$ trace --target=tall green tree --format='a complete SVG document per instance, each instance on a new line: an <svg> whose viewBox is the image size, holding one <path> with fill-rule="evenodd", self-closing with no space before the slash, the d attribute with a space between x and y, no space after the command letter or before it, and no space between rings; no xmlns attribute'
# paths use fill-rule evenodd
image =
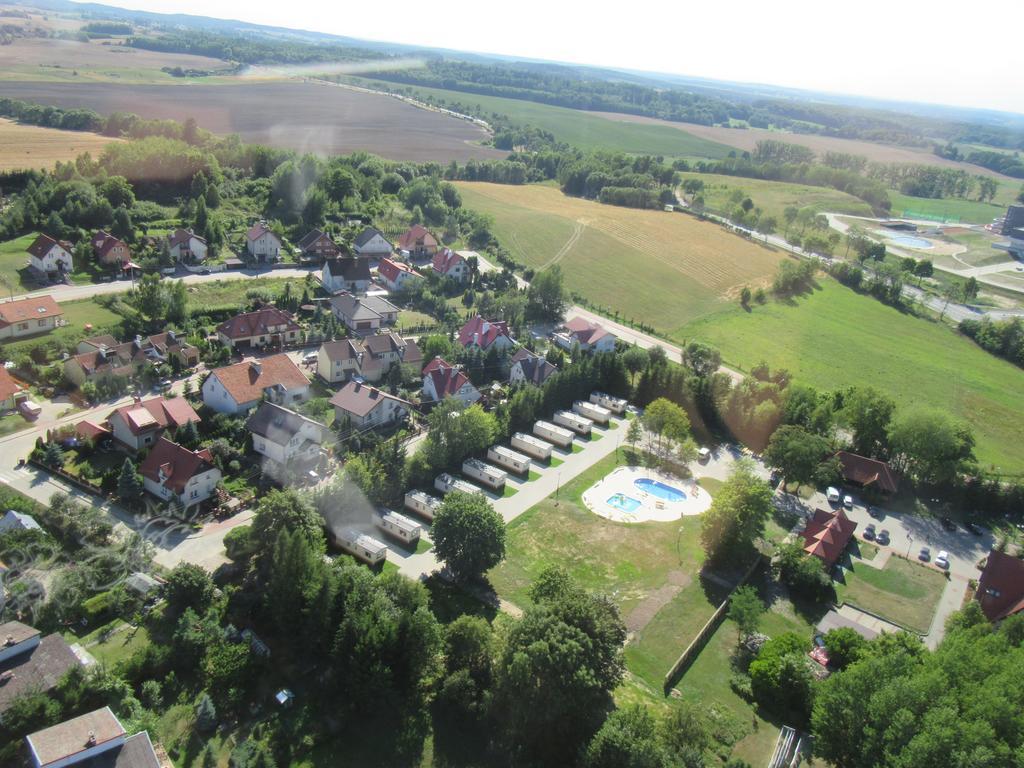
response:
<svg viewBox="0 0 1024 768"><path fill-rule="evenodd" d="M900 470L909 472L922 482L931 483L947 483L953 481L959 472L969 469L974 463L974 436L967 425L952 419L943 411L915 406L895 416L888 430L888 437L895 463Z"/></svg>
<svg viewBox="0 0 1024 768"><path fill-rule="evenodd" d="M566 307L564 279L560 266L556 264L540 271L534 275L527 292L528 301L526 313L529 320L544 322L557 322L561 320L564 314Z"/></svg>
<svg viewBox="0 0 1024 768"><path fill-rule="evenodd" d="M134 508L140 501L144 492L143 481L130 458L125 458L118 480L118 497L128 508Z"/></svg>
<svg viewBox="0 0 1024 768"><path fill-rule="evenodd" d="M895 409L895 404L893 400L871 387L854 387L843 393L843 403L839 418L849 427L852 434L852 447L854 452L867 457L879 458L887 456L888 446L888 431Z"/></svg>
<svg viewBox="0 0 1024 768"><path fill-rule="evenodd" d="M779 471L786 483L796 482L802 484L811 481L818 466L827 456L831 450L830 442L821 436L811 433L799 426L787 424L779 427L772 435L763 454L764 464Z"/></svg>
<svg viewBox="0 0 1024 768"><path fill-rule="evenodd" d="M728 617L737 625L738 639L745 635L751 634L757 630L765 611L765 605L758 595L756 588L748 585L737 588L729 599Z"/></svg>
<svg viewBox="0 0 1024 768"><path fill-rule="evenodd" d="M469 494L453 490L444 499L434 519L431 531L436 555L451 571L457 580L464 581L479 577L502 561L505 554L505 525L503 519L493 508L488 499L481 494Z"/></svg>
<svg viewBox="0 0 1024 768"><path fill-rule="evenodd" d="M765 525L772 512L772 495L768 484L756 476L751 465L746 462L737 462L729 477L716 494L708 511L702 516L700 536L701 543L709 559L716 560L735 555L742 556L750 552L756 539L763 537Z"/></svg>

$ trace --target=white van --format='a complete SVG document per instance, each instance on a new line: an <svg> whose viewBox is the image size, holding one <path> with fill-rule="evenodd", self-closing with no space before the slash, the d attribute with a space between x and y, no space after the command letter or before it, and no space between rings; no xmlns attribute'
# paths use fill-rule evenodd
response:
<svg viewBox="0 0 1024 768"><path fill-rule="evenodd" d="M308 365L312 365L318 363L318 352L313 351L306 354L303 358L303 362Z"/></svg>
<svg viewBox="0 0 1024 768"><path fill-rule="evenodd" d="M838 504L841 498L840 493L838 489L834 487L828 487L826 493L827 499L830 504Z"/></svg>

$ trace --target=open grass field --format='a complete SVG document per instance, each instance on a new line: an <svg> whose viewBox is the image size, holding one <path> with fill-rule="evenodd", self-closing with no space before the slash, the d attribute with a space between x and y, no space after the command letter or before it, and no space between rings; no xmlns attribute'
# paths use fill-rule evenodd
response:
<svg viewBox="0 0 1024 768"><path fill-rule="evenodd" d="M585 150L600 149L630 153L685 157L699 157L717 159L727 157L730 150L729 146L689 134L669 125L645 125L625 122L619 123L583 111L520 100L495 97L418 86L411 88L412 95L421 98L428 96L451 106L460 104L468 108L478 106L487 113L507 116L516 123L527 124L549 131L558 139ZM371 81L352 77L353 82L365 87L375 87ZM387 84L387 88L393 90L403 86Z"/></svg>
<svg viewBox="0 0 1024 768"><path fill-rule="evenodd" d="M29 256L26 250L37 236L33 233L8 241L0 242L0 292L9 294L12 288L15 294L23 292L22 290L35 290L38 286L23 283L23 270L29 260Z"/></svg>
<svg viewBox="0 0 1024 768"><path fill-rule="evenodd" d="M964 269L1012 262L1011 257L1004 251L997 250L992 247L993 243L1005 242L1005 238L994 235L986 231L972 231L961 228L956 228L946 232L942 239L952 245L966 248L966 250L954 255L936 255L932 259L937 266L943 266L952 269Z"/></svg>
<svg viewBox="0 0 1024 768"><path fill-rule="evenodd" d="M769 216L774 216L779 223L779 230L784 226L784 209L790 206L801 208L810 206L819 212L843 213L860 216L870 216L874 213L867 203L849 194L827 188L714 174L685 173L682 178L697 178L704 182L706 188L702 192L706 205L718 210L731 210L736 207L729 200L735 190L740 190Z"/></svg>
<svg viewBox="0 0 1024 768"><path fill-rule="evenodd" d="M839 582L835 584L838 602L845 602L880 616L920 634L928 633L937 603L947 582L945 576L936 569L893 556L882 570L865 565L855 565L853 571L844 571L845 583Z"/></svg>
<svg viewBox="0 0 1024 768"><path fill-rule="evenodd" d="M664 331L677 331L686 322L720 308L724 302L731 301L743 285L768 282L783 254L730 234L718 226L683 214L623 208L565 196L553 186L512 186L477 183L459 183L465 206L494 216L494 233L517 261L536 268L558 263L562 266L568 288L595 303L619 311L622 317L645 321Z"/></svg>
<svg viewBox="0 0 1024 768"><path fill-rule="evenodd" d="M891 190L889 196L892 203L892 213L894 217L914 218L915 214L972 224L987 224L1006 213L1007 204L990 203L973 200L920 198L908 196ZM1014 189L1020 189L1018 184ZM1007 185L1001 184L1001 188Z"/></svg>
<svg viewBox="0 0 1024 768"><path fill-rule="evenodd" d="M725 363L745 370L762 361L790 370L798 381L829 391L853 385L869 385L891 395L902 408L923 403L944 410L970 424L977 440L976 454L983 467L993 466L1010 473L1024 472L1024 410L1020 405L1020 395L1024 390L1024 371L986 352L945 326L901 313L873 299L857 294L828 278L820 278L820 288L789 303L772 301L749 312L733 307L685 326L676 339L701 339L721 349Z"/></svg>
<svg viewBox="0 0 1024 768"><path fill-rule="evenodd" d="M362 93L338 87L293 81L271 82L238 82L204 86L75 82L8 82L3 85L4 96L60 107L90 108L104 115L117 111L136 113L145 118L174 119L195 118L200 127L220 134L237 133L246 141L328 155L364 150L397 160L446 162L503 157L506 153L478 145L488 134L467 122L411 106L389 97Z"/></svg>
<svg viewBox="0 0 1024 768"><path fill-rule="evenodd" d="M58 161L68 161L87 151L96 156L115 139L96 134L76 131L68 131L29 125L23 125L0 117L0 172L24 169L49 169Z"/></svg>

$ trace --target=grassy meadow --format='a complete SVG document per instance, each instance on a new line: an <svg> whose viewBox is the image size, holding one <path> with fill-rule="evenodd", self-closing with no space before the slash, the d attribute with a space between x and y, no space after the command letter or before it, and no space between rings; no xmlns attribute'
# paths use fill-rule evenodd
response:
<svg viewBox="0 0 1024 768"><path fill-rule="evenodd" d="M739 189L769 216L774 216L779 223L780 231L784 226L784 209L789 206L801 208L810 206L819 212L841 213L862 216L873 216L871 206L854 196L828 188L715 174L684 173L682 179L693 178L702 180L705 185L703 195L706 205L717 210L732 210L735 206L728 201L734 190Z"/></svg>
<svg viewBox="0 0 1024 768"><path fill-rule="evenodd" d="M458 183L465 207L493 215L495 234L516 260L534 269L560 263L569 289L602 306L618 310L622 318L640 320L666 331L678 331L687 322L720 308L732 300L744 284L767 284L784 254L735 236L716 225L687 215L617 207L565 196L556 187L535 185L514 186L479 183Z"/></svg>
<svg viewBox="0 0 1024 768"><path fill-rule="evenodd" d="M892 205L891 211L894 217L902 217L913 218L915 214L974 224L988 224L994 219L1005 214L1008 202L981 202L974 200L921 198L908 196L895 191L888 191ZM1008 186L1004 183L1000 183L1000 190Z"/></svg>
<svg viewBox="0 0 1024 768"><path fill-rule="evenodd" d="M20 124L0 117L0 172L25 169L49 169L58 161L68 161L87 151L97 157L106 146L117 139L87 132L62 130L37 126Z"/></svg>

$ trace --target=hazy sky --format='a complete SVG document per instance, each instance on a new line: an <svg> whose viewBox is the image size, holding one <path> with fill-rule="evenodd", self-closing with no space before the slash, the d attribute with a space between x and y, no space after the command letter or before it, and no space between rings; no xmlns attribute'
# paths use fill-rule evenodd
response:
<svg viewBox="0 0 1024 768"><path fill-rule="evenodd" d="M834 0L799 0L710 2L637 0L613 3L590 0L522 0L500 3L463 0L386 0L382 2L294 0L113 0L112 4L153 11L187 13L387 41L786 86L895 99L990 108L1024 113L1024 65L1019 40L1024 26L1023 0L978 0L954 5L947 0L863 0L838 3Z"/></svg>

